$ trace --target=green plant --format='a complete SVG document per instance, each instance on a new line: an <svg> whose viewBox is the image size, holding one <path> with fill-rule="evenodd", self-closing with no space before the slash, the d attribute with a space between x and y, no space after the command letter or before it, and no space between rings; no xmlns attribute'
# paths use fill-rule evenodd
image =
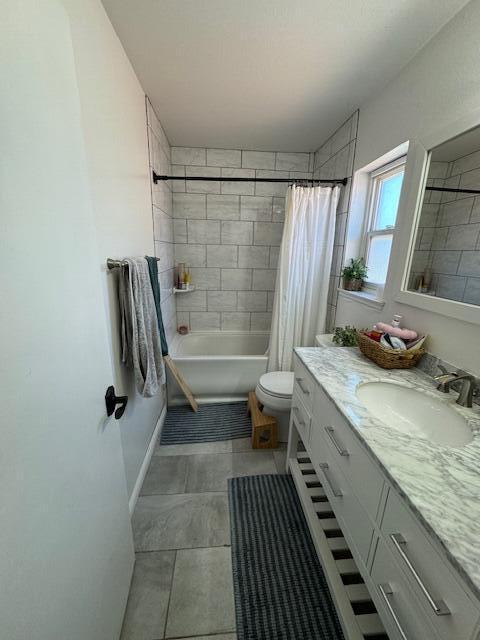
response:
<svg viewBox="0 0 480 640"><path fill-rule="evenodd" d="M344 327L335 327L333 336L332 341L339 346L343 346L347 347L356 346L358 343L357 331L355 327L350 327L348 324Z"/></svg>
<svg viewBox="0 0 480 640"><path fill-rule="evenodd" d="M350 264L344 267L342 271L342 276L347 280L363 280L367 277L368 268L363 257L354 259L350 259Z"/></svg>

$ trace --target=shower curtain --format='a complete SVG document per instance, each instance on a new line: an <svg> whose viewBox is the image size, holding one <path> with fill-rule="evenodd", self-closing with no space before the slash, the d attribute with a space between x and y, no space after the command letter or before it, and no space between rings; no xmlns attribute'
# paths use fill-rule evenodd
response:
<svg viewBox="0 0 480 640"><path fill-rule="evenodd" d="M315 335L325 331L329 282L333 251L336 209L341 187L302 187L294 185L287 190L285 227L281 244L275 290L269 352L268 371L288 371L292 370L293 348L299 346L313 346Z"/></svg>

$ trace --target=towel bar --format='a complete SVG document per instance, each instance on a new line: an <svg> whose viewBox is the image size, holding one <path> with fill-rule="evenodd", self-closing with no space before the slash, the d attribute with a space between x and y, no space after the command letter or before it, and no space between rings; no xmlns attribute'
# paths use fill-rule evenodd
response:
<svg viewBox="0 0 480 640"><path fill-rule="evenodd" d="M108 258L106 262L107 266L108 269L111 270L127 264L127 262L123 260L117 260L109 258ZM161 260L159 259L161 258L156 258L157 261Z"/></svg>

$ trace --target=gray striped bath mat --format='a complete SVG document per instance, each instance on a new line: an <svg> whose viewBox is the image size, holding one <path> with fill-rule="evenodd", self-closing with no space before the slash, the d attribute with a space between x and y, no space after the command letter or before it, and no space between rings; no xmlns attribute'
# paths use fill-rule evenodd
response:
<svg viewBox="0 0 480 640"><path fill-rule="evenodd" d="M176 406L168 409L167 415L161 436L160 443L164 445L209 442L247 437L251 435L251 421L247 413L247 402L235 402L222 404L220 403L199 405L198 413L193 412L189 406Z"/></svg>
<svg viewBox="0 0 480 640"><path fill-rule="evenodd" d="M232 541L232 560L238 640L343 640L344 637L292 480L288 475L264 475L229 479L229 501Z"/></svg>

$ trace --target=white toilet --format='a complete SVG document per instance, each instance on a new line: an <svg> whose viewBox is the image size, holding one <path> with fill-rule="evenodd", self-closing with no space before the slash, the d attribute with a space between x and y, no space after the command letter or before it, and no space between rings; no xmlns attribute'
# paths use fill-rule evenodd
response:
<svg viewBox="0 0 480 640"><path fill-rule="evenodd" d="M278 440L281 442L288 442L288 437L291 405L294 382L294 372L289 372L276 371L266 373L261 376L255 390L256 397L263 406L263 412L277 418L278 430ZM315 347L324 347L335 346L331 341L332 334L324 334L316 336Z"/></svg>
<svg viewBox="0 0 480 640"><path fill-rule="evenodd" d="M273 416L277 418L278 432L278 440L285 443L288 439L290 413L294 381L294 372L286 372L276 371L263 374L260 378L257 384L255 392L257 399L263 406L263 413Z"/></svg>

